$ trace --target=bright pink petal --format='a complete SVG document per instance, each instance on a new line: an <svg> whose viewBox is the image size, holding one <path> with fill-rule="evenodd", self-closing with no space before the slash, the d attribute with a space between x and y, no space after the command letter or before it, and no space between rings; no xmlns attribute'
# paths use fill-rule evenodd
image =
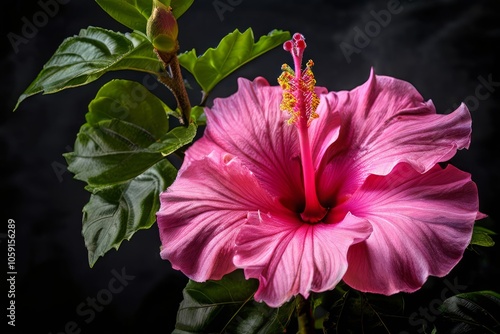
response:
<svg viewBox="0 0 500 334"><path fill-rule="evenodd" d="M352 215L347 215L343 221L337 224L321 223L314 225L303 223L292 213L283 212L263 213L251 212L248 217L249 222L243 226L237 239L237 251L234 262L237 267L244 268L246 277L260 279L259 287L254 297L259 301L263 301L271 307L278 307L295 295L300 294L307 298L311 291L320 292L332 289L342 278L347 268L347 251L350 246L367 238L371 232L371 226L366 220L358 218Z"/></svg>
<svg viewBox="0 0 500 334"><path fill-rule="evenodd" d="M300 176L301 175L298 140L295 127L286 124L287 114L279 109L282 96L282 89L278 86L270 86L264 78L257 78L253 82L239 78L238 83L238 92L229 97L215 99L213 107L205 109L207 120L207 126L203 137L194 144L187 152L186 157L187 161L196 160L215 150L229 153L239 158L243 165L247 166L255 175L264 188L274 196L278 197L291 208L296 208L303 205L303 188Z"/></svg>
<svg viewBox="0 0 500 334"><path fill-rule="evenodd" d="M188 167L184 169L182 176L178 178L168 190L161 195L161 207L157 215L158 224L162 243L161 257L170 261L174 269L178 269L195 281L204 281L208 279L219 279L224 275L236 269L232 261L234 254L235 239L241 225L246 222L248 212L254 210L268 210L274 206L274 202L266 191L262 189L254 175L236 159L228 154L222 155L213 153L203 159L191 162Z"/></svg>
<svg viewBox="0 0 500 334"><path fill-rule="evenodd" d="M350 248L348 256L349 267L344 278L345 282L354 288L362 291L386 294L415 291L421 287L429 275L443 277L457 264L470 241L474 222L478 211L478 196L476 187L469 174L463 172L452 166L442 169L438 165L423 175L407 165L401 164L388 176L370 176L359 190L342 206L335 209L351 212L357 216L367 219L373 225L373 232L367 240Z"/></svg>
<svg viewBox="0 0 500 334"><path fill-rule="evenodd" d="M309 136L312 148L312 154L315 168L318 168L325 154L332 144L338 139L340 130L341 120L341 112L335 111L336 103L332 103L332 97L325 94L319 95L320 99L320 103L316 111L319 117L311 122L309 129Z"/></svg>
<svg viewBox="0 0 500 334"><path fill-rule="evenodd" d="M422 173L433 167L436 163L446 161L453 157L458 149L467 148L470 142L471 128L471 119L469 111L463 104L451 114L445 115L437 114L431 101L425 102L422 97L411 84L391 77L375 76L372 72L368 81L354 90L328 94L326 97L332 108L331 112L340 112L342 120L341 130L338 140L332 145L331 152L320 171L325 177L321 179L320 190L320 198L336 192L343 193L353 192L370 174L387 175L398 163L405 162L410 164L418 171ZM338 179L350 181L342 186L343 190L337 190L341 186Z"/></svg>

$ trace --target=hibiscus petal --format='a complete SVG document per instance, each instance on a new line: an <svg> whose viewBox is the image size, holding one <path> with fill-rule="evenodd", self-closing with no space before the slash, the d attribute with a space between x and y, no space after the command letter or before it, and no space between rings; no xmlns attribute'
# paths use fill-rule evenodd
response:
<svg viewBox="0 0 500 334"><path fill-rule="evenodd" d="M260 282L259 287L254 297L258 301L263 301L272 307L278 307L295 295L300 294L307 298L310 291L319 292L330 290L341 280L347 268L347 251L350 246L367 238L371 232L371 225L365 220L348 214L343 221L337 224L321 223L313 225L304 223L295 215L290 212L275 212L268 214L257 212L250 212L248 219L248 223L243 226L237 239L237 250L234 262L237 267L244 268L246 278L257 278Z"/></svg>
<svg viewBox="0 0 500 334"><path fill-rule="evenodd" d="M319 95L320 99L320 103L316 111L319 117L311 122L309 129L309 136L312 148L312 153L315 168L318 168L322 160L324 155L330 146L338 139L340 130L341 120L340 112L334 110L337 103L334 96L328 96L325 94Z"/></svg>
<svg viewBox="0 0 500 334"><path fill-rule="evenodd" d="M339 185L338 179L350 180L339 193L353 192L370 174L387 175L398 163L405 162L410 164L418 171L423 173L433 167L436 163L446 161L453 157L458 149L468 148L471 134L471 119L469 111L464 104L448 115L437 114L431 101L425 102L422 97L410 83L389 77L375 76L372 72L368 81L361 86L347 92L330 93L326 97L333 110L341 113L342 125L338 140L332 145L331 153L323 163L322 173L327 177L321 180L320 195L328 197Z"/></svg>
<svg viewBox="0 0 500 334"><path fill-rule="evenodd" d="M198 159L215 150L230 153L240 159L255 175L265 189L291 208L295 209L303 205L303 186L300 178L301 172L300 165L298 139L295 127L286 124L287 114L279 109L282 98L282 89L278 86L270 86L264 78L258 78L253 81L239 78L238 83L238 92L229 97L215 99L213 107L205 109L207 120L207 126L203 137L194 144L186 153L187 162Z"/></svg>
<svg viewBox="0 0 500 334"><path fill-rule="evenodd" d="M170 261L174 269L180 270L190 278L196 281L204 281L208 279L220 279L224 275L236 269L232 261L234 254L235 239L241 225L246 222L248 211L271 208L275 205L273 200L266 191L261 188L254 175L235 158L228 154L222 154L212 153L203 159L191 162L188 167L184 169L182 177L178 178L168 190L161 194L161 207L157 217L162 245L161 257Z"/></svg>
<svg viewBox="0 0 500 334"><path fill-rule="evenodd" d="M359 190L343 205L337 209L351 212L370 221L373 227L373 232L367 240L350 248L348 256L349 267L343 280L350 286L361 291L388 294L400 292L413 292L421 287L429 275L443 277L457 264L470 241L474 222L478 211L478 197L476 185L470 180L470 175L450 165L445 170L437 165L429 171L422 175L406 164L400 164L387 176L370 176Z"/></svg>

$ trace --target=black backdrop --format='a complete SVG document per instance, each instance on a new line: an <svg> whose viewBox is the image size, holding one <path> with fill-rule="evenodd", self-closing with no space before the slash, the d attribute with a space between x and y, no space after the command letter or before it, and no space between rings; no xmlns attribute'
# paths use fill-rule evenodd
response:
<svg viewBox="0 0 500 334"><path fill-rule="evenodd" d="M79 128L84 122L86 107L101 85L115 77L141 81L144 75L122 72L108 74L90 85L50 95L33 97L25 101L14 114L12 110L18 97L35 77L63 39L90 25L99 26L124 32L128 29L114 21L93 1L67 0L22 1L9 3L10 8L2 10L1 111L0 115L2 246L6 245L4 232L9 218L16 221L16 329L18 333L57 333L64 332L99 333L136 333L169 332L173 329L176 312L186 278L159 258L160 243L156 228L139 232L128 242L124 242L118 252L113 250L90 269L81 232L81 211L89 197L81 182L73 180L61 155L71 149ZM432 99L440 113L446 113L463 101L469 105L474 120L471 149L458 152L452 163L471 174L478 185L482 211L490 215L493 221L498 221L497 195L500 191L498 141L500 86L499 66L500 14L496 1L441 0L437 1L400 1L398 6L392 7L398 1L326 1L198 0L179 22L181 51L195 48L201 53L237 27L241 30L253 27L256 38L276 28L304 34L309 45L305 58L314 58L317 83L332 90L350 89L366 81L371 66L379 74L394 76L411 82L426 99ZM468 291L497 288L499 247L466 252L464 259L450 275L449 281L457 280ZM213 91L212 96L226 96L236 91L236 78L262 76L275 83L283 62L290 62L289 55L278 48L229 77ZM428 305L444 287L442 281L431 279L407 306L407 314L417 311L419 304ZM399 328L412 332L418 330L405 319ZM169 91L159 86L154 93L169 100ZM92 298L98 297L108 305L92 308ZM383 10L393 10L389 17L375 17ZM45 3L56 3L44 18ZM26 22L37 23L36 31L26 28ZM201 98L195 88L192 93L193 102ZM2 268L6 268L7 256L2 255ZM125 276L119 285L112 277ZM369 32L363 40L359 30ZM2 322L9 320L2 314Z"/></svg>

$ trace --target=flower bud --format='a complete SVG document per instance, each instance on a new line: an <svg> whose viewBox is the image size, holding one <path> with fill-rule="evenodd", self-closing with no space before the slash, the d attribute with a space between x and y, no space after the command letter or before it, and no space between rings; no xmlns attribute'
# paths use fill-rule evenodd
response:
<svg viewBox="0 0 500 334"><path fill-rule="evenodd" d="M147 35L155 48L159 51L169 53L177 52L178 46L177 38L178 36L178 27L177 22L170 6L166 6L158 0L154 0L152 13L147 23Z"/></svg>

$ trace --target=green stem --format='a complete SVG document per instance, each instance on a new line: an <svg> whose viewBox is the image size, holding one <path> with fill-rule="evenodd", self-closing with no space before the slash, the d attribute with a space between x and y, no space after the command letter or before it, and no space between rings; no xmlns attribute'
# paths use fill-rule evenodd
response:
<svg viewBox="0 0 500 334"><path fill-rule="evenodd" d="M314 320L309 300L304 298L300 293L296 298L296 313L298 324L298 334L315 334L314 324Z"/></svg>

